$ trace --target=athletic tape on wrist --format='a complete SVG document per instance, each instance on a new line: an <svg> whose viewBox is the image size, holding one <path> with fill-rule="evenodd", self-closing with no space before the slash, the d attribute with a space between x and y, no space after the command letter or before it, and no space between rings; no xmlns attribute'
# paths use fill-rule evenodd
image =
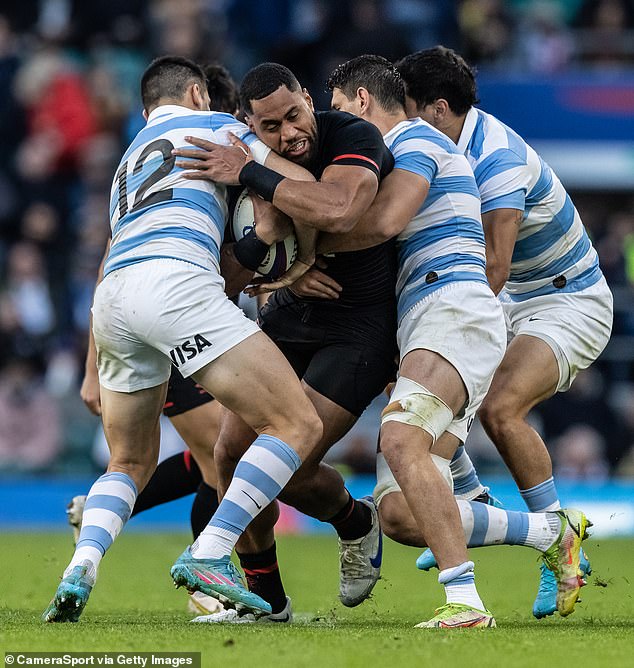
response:
<svg viewBox="0 0 634 668"><path fill-rule="evenodd" d="M252 271L256 271L266 256L269 250L269 245L258 238L254 229L253 229L235 244L234 249L234 254L239 263L244 267Z"/></svg>
<svg viewBox="0 0 634 668"><path fill-rule="evenodd" d="M253 157L256 162L263 165L271 151L271 148L267 146L261 141L255 141L248 147Z"/></svg>
<svg viewBox="0 0 634 668"><path fill-rule="evenodd" d="M240 183L267 201L272 202L276 188L285 177L282 175L254 161L249 161L241 170L239 176Z"/></svg>

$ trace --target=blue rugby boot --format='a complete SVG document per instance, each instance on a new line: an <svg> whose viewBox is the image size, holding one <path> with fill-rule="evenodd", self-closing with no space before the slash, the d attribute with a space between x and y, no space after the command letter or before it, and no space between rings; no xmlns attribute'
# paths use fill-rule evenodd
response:
<svg viewBox="0 0 634 668"><path fill-rule="evenodd" d="M193 557L188 546L172 567L170 572L176 587L184 586L189 592L200 591L220 601L225 608L233 608L237 606L258 613L270 614L272 610L270 604L260 597L247 589L241 575L228 556L218 559L207 558L197 559Z"/></svg>
<svg viewBox="0 0 634 668"><path fill-rule="evenodd" d="M49 623L62 622L77 622L87 602L95 581L96 576L93 564L86 560L80 564L74 567L69 575L63 578L51 602L42 615L42 620Z"/></svg>
<svg viewBox="0 0 634 668"><path fill-rule="evenodd" d="M420 570L424 571L428 571L432 569L437 567L437 563L435 558L431 550L428 548L416 559L416 567Z"/></svg>
<svg viewBox="0 0 634 668"><path fill-rule="evenodd" d="M489 505L498 508L504 508L504 504L490 493L490 487L484 487L484 491L472 500L475 502L484 503L485 505Z"/></svg>
<svg viewBox="0 0 634 668"><path fill-rule="evenodd" d="M533 616L539 619L552 615L557 611L557 581L553 572L542 562L540 569L541 570L540 581L537 595L533 605ZM586 584L585 578L592 573L591 565L587 556L581 547L579 554L579 574L584 585Z"/></svg>

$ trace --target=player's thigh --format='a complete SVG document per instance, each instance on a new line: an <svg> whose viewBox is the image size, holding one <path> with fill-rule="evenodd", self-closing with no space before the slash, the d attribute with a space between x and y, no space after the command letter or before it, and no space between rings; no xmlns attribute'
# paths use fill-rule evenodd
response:
<svg viewBox="0 0 634 668"><path fill-rule="evenodd" d="M482 406L483 415L491 411L509 413L524 416L533 407L555 393L560 377L558 361L550 345L543 340L534 336L521 334L512 340L500 365L494 375L491 386Z"/></svg>
<svg viewBox="0 0 634 668"><path fill-rule="evenodd" d="M171 374L169 379L166 400L163 410L163 414L170 419L177 417L199 407L214 401L214 397L207 392L191 378L184 378L176 368L172 368Z"/></svg>
<svg viewBox="0 0 634 668"><path fill-rule="evenodd" d="M218 488L220 495L224 494L239 460L257 436L250 426L236 414L222 406L220 429L214 452L214 459L218 482Z"/></svg>
<svg viewBox="0 0 634 668"><path fill-rule="evenodd" d="M147 318L137 313L135 306L138 291L137 268L133 266L111 273L97 286L93 304L93 330L97 359L100 386L114 392L129 393L161 385L166 382L170 375L170 359L151 345L139 330L146 328ZM130 309L135 313L135 322L131 322ZM140 319L143 323L138 327Z"/></svg>
<svg viewBox="0 0 634 668"><path fill-rule="evenodd" d="M149 464L157 460L159 443L159 420L166 393L166 383L157 386L129 393L113 391L105 387L100 387L102 407L102 422L112 459Z"/></svg>
<svg viewBox="0 0 634 668"><path fill-rule="evenodd" d="M446 359L438 353L424 349L415 349L408 353L402 361L399 370L399 375L417 382L446 403L455 415L464 407L468 397L466 386L458 370Z"/></svg>
<svg viewBox="0 0 634 668"><path fill-rule="evenodd" d="M447 284L422 299L401 318L397 335L401 358L399 375L416 381L445 402L459 419L474 412L482 401L488 389L495 370L503 357L506 345L506 331L503 310L487 284L472 281Z"/></svg>
<svg viewBox="0 0 634 668"><path fill-rule="evenodd" d="M214 462L214 447L219 433L221 409L219 402L212 400L170 418L172 423L181 437L185 441L201 471L204 481L214 487L217 480Z"/></svg>
<svg viewBox="0 0 634 668"><path fill-rule="evenodd" d="M323 434L321 440L316 449L311 455L311 461L316 462L320 461L332 446L348 433L357 421L357 416L321 394L305 383L302 383L307 396L315 408L317 414L323 425Z"/></svg>
<svg viewBox="0 0 634 668"><path fill-rule="evenodd" d="M314 410L302 389L298 378L280 351L264 333L258 332L248 337L194 374L194 378L220 401L224 406L238 415L254 430L260 432L270 427L273 420L286 423L310 423L315 415Z"/></svg>
<svg viewBox="0 0 634 668"><path fill-rule="evenodd" d="M395 340L390 337L385 340L369 343L361 338L351 326L348 330L331 332L333 341L325 345L315 352L303 378L304 382L317 393L345 411L350 415L358 418L372 401L383 392L386 385L395 378L396 370L395 357L396 353Z"/></svg>
<svg viewBox="0 0 634 668"><path fill-rule="evenodd" d="M604 278L595 284L579 292L563 293L558 292L531 298L523 301L513 302L503 296L503 305L510 327L511 333L515 336L523 335L530 336L543 340L552 350L558 365L559 375L556 391L560 392L568 389L579 371L591 365L602 352L610 339L613 315L613 302L611 293Z"/></svg>

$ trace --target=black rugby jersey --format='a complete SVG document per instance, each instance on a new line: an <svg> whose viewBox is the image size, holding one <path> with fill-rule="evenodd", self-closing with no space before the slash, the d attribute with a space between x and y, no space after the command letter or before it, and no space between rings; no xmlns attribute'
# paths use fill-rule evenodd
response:
<svg viewBox="0 0 634 668"><path fill-rule="evenodd" d="M393 169L394 159L384 142L381 133L373 124L347 113L333 110L315 113L317 128L317 141L311 161L306 166L318 180L329 165L354 165L368 168L376 174L379 181ZM395 240L391 240L369 249L331 254L322 257L328 266L320 271L330 276L343 287L338 300L310 298L306 299L293 296L295 300L338 304L342 306L362 306L394 302L397 267Z"/></svg>

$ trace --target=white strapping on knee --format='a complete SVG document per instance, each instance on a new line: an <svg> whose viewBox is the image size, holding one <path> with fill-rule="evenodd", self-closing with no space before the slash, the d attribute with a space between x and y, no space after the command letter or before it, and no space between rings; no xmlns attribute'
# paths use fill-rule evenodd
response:
<svg viewBox="0 0 634 668"><path fill-rule="evenodd" d="M389 403L382 413L381 425L391 420L418 427L431 434L433 443L443 434L454 419L454 414L445 402L422 385L408 378L401 376L397 381Z"/></svg>
<svg viewBox="0 0 634 668"><path fill-rule="evenodd" d="M377 479L377 483L374 489L373 495L377 508L385 496L394 492L401 492L401 489L383 455L380 451L377 455L376 465Z"/></svg>
<svg viewBox="0 0 634 668"><path fill-rule="evenodd" d="M453 493L453 478L451 472L450 464L450 460L430 452L432 460L441 474L443 478Z"/></svg>
<svg viewBox="0 0 634 668"><path fill-rule="evenodd" d="M380 451L377 455L376 467L377 477L377 483L374 489L373 495L377 508L385 496L391 493L402 491L383 455ZM431 453L432 460L453 492L453 482L450 469L450 460L441 457Z"/></svg>

